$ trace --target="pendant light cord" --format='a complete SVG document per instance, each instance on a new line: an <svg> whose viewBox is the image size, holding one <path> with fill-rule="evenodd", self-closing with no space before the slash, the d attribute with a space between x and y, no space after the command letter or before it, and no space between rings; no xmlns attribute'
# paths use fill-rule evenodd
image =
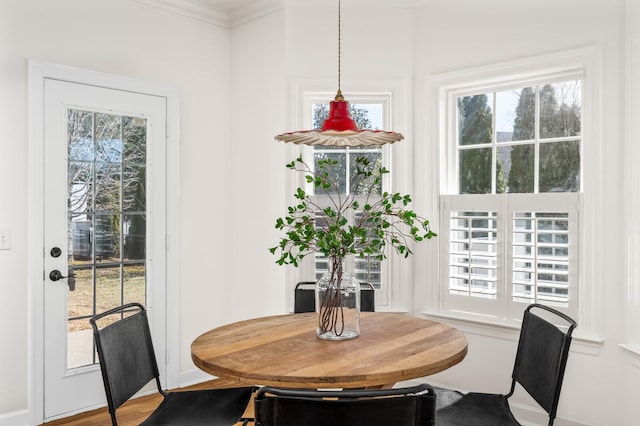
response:
<svg viewBox="0 0 640 426"><path fill-rule="evenodd" d="M342 101L345 99L342 95L341 88L341 0L338 0L338 90L335 99L337 101Z"/></svg>

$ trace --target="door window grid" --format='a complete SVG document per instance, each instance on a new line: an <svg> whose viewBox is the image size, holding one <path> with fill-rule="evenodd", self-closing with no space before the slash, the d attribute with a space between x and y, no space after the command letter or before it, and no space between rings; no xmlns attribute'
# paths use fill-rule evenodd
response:
<svg viewBox="0 0 640 426"><path fill-rule="evenodd" d="M69 267L75 274L76 288L69 293L68 308L68 358L67 368L72 369L97 363L95 350L78 351L79 340L74 336L91 329L87 320L98 312L133 301L145 303L146 295L146 265L145 261L146 229L145 211L146 207L146 120L142 118L121 116L69 108L67 126L69 149L68 180L69 192L68 197Z"/></svg>

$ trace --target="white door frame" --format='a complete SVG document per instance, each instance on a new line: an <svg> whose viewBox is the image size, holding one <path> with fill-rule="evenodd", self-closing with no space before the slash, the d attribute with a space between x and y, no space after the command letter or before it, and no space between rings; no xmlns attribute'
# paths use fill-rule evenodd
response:
<svg viewBox="0 0 640 426"><path fill-rule="evenodd" d="M44 79L53 79L162 97L166 98L167 110L167 195L167 257L166 274L167 288L166 292L167 302L166 307L167 377L162 386L169 388L179 387L180 336L179 321L179 262L180 256L179 231L179 91L175 88L159 86L128 78L29 59L29 132L28 155L28 268L27 272L28 284L28 408L29 424L36 425L44 422L44 291L42 286L44 270L44 231L43 222L40 218L44 209L44 144Z"/></svg>

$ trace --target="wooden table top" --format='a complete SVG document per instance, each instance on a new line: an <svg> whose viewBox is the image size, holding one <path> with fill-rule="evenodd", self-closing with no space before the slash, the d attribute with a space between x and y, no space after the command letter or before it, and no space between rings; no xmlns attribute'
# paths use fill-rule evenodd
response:
<svg viewBox="0 0 640 426"><path fill-rule="evenodd" d="M193 363L202 370L215 376L236 379L242 383L253 385L267 385L292 388L351 388L388 386L401 381L427 376L444 370L460 362L467 354L467 341L464 335L453 326L403 314L377 313L361 313L360 336L354 339L341 341L328 341L316 337L316 313L294 314L257 318L230 324L208 331L194 340L191 347Z"/></svg>

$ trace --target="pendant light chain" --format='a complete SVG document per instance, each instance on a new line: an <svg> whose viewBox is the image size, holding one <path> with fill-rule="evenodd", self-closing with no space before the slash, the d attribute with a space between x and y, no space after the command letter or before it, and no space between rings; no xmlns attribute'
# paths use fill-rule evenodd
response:
<svg viewBox="0 0 640 426"><path fill-rule="evenodd" d="M335 99L336 101L340 101L344 100L341 90L341 0L338 0L338 90Z"/></svg>
<svg viewBox="0 0 640 426"><path fill-rule="evenodd" d="M354 147L379 146L400 141L405 138L401 133L378 130L360 129L350 115L349 108L349 102L345 101L341 91L341 0L338 0L338 46L337 53L338 57L337 90L334 101L330 101L328 115L319 129L296 131L284 133L276 136L275 139L280 141L313 146L342 147Z"/></svg>

